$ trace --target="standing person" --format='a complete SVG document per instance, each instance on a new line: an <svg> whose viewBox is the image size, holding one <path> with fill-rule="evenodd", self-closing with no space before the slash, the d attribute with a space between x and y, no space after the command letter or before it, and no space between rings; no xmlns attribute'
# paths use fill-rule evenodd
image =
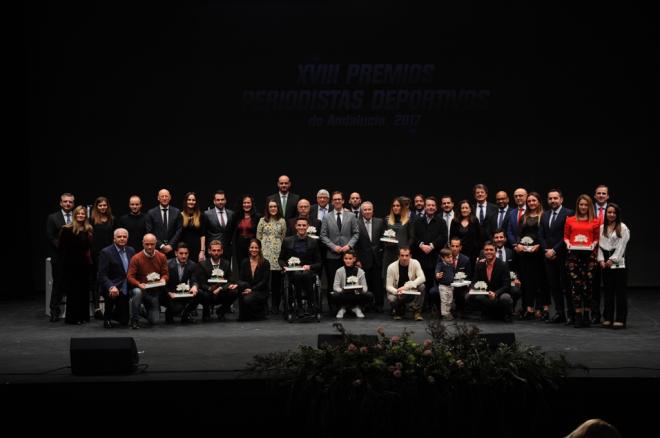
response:
<svg viewBox="0 0 660 438"><path fill-rule="evenodd" d="M180 242L185 242L189 252L189 259L196 263L205 259L205 250L206 216L202 214L199 207L197 197L194 192L187 192L184 198L184 203L181 212L181 233Z"/></svg>
<svg viewBox="0 0 660 438"><path fill-rule="evenodd" d="M257 228L256 237L261 243L263 256L269 263L269 268L271 271L269 276L271 296L271 313L278 314L281 300L282 278L282 273L278 260L281 250L281 246L286 234L286 224L284 218L282 218L276 201L271 200L267 202L267 206L263 218L260 219Z"/></svg>
<svg viewBox="0 0 660 438"><path fill-rule="evenodd" d="M99 195L94 202L91 212L90 224L92 225L93 229L92 258L93 259L91 296L94 309L94 319L101 320L105 317L100 307L100 291L96 276L99 264L99 254L102 249L113 243L114 219L108 198Z"/></svg>
<svg viewBox="0 0 660 438"><path fill-rule="evenodd" d="M543 213L539 233L539 242L544 255L544 264L547 282L550 289L555 308L555 315L546 322L551 323L573 323L574 311L571 297L567 294L566 261L566 249L563 237L566 218L574 215L574 211L563 207L563 196L560 189L552 189L548 192L547 199L549 209ZM566 306L563 304L566 299Z"/></svg>
<svg viewBox="0 0 660 438"><path fill-rule="evenodd" d="M205 241L208 247L213 240L220 241L223 247L222 254L222 258L231 263L232 239L232 231L231 226L234 222L234 212L226 208L227 200L224 190L216 190L213 197L214 208L204 212L206 219L206 232Z"/></svg>
<svg viewBox="0 0 660 438"><path fill-rule="evenodd" d="M147 213L147 218L146 223L147 233L153 234L157 238L156 248L168 258L174 257L174 249L179 242L182 229L181 224L181 217L179 209L170 205L171 199L170 192L166 189L161 189L158 193L158 201L159 205L151 209Z"/></svg>
<svg viewBox="0 0 660 438"><path fill-rule="evenodd" d="M508 224L506 230L507 240L512 249L518 243L519 237L519 225L522 219L526 209L526 202L528 194L527 190L523 188L517 188L514 192L513 196L516 207L510 210Z"/></svg>
<svg viewBox="0 0 660 438"><path fill-rule="evenodd" d="M308 232L318 237L321 229L321 221L317 219L315 215L310 215L310 210L311 206L309 201L305 198L301 198L298 202L297 209L297 216L293 218L287 220L287 231L286 235L289 236L296 234L296 222L298 217L303 217L308 218L310 228L313 226L316 231L312 233L308 228Z"/></svg>
<svg viewBox="0 0 660 438"><path fill-rule="evenodd" d="M575 317L574 326L578 328L591 326L590 309L592 302L593 282L594 272L597 267L595 249L598 244L600 224L595 216L591 198L587 194L583 194L578 197L576 205L576 215L567 218L564 231L564 240L568 250L567 263L567 270L570 281L573 302L575 307Z"/></svg>
<svg viewBox="0 0 660 438"><path fill-rule="evenodd" d="M509 203L510 203L508 194L504 191L498 191L495 196L495 199L497 207L497 213L495 217L494 223L491 223L491 236L495 229L507 229L510 218L510 211L511 211Z"/></svg>
<svg viewBox="0 0 660 438"><path fill-rule="evenodd" d="M454 319L450 312L453 299L453 289L451 284L454 280L454 272L452 252L449 248L442 248L439 253L438 261L435 270L434 279L435 277L435 284L431 289L429 293L429 300L433 301L432 305L438 308L440 317L447 320L452 320Z"/></svg>
<svg viewBox="0 0 660 438"><path fill-rule="evenodd" d="M354 214L356 218L356 219L360 219L361 212L360 211L360 207L362 203L362 199L360 194L357 192L352 192L349 197L349 206L350 212Z"/></svg>
<svg viewBox="0 0 660 438"><path fill-rule="evenodd" d="M255 238L258 224L260 216L257 213L254 204L254 199L252 195L246 194L241 197L241 206L240 213L236 214L235 225L233 226L234 234L233 239L237 262L235 266L240 266L242 260L249 256L249 249L250 241Z"/></svg>
<svg viewBox="0 0 660 438"><path fill-rule="evenodd" d="M277 204L280 211L285 220L291 218L295 217L296 213L297 204L301 196L290 192L291 186L290 178L286 175L281 175L278 179L277 183L279 192L268 196L267 201L274 200Z"/></svg>
<svg viewBox="0 0 660 438"><path fill-rule="evenodd" d="M400 196L392 200L389 213L385 218L385 231L390 230L394 231L396 239L398 243L384 242L383 251L383 265L382 280L385 280L388 266L399 259L399 250L402 246L408 248L412 239L412 227L410 219L410 213L408 209L404 207Z"/></svg>
<svg viewBox="0 0 660 438"><path fill-rule="evenodd" d="M129 303L130 297L127 279L128 268L130 260L135 255L135 250L127 244L129 237L128 231L123 228L118 228L113 232L114 243L102 249L99 256L98 282L105 301L104 324L104 328L113 328L112 319L118 320L121 325L127 325L129 321Z"/></svg>
<svg viewBox="0 0 660 438"><path fill-rule="evenodd" d="M426 199L424 195L420 194L414 194L413 200L414 208L411 215L412 218L422 218L425 214L425 201Z"/></svg>
<svg viewBox="0 0 660 438"><path fill-rule="evenodd" d="M488 188L483 184L476 184L473 188L473 194L475 202L473 211L480 226L480 234L482 239L485 240L491 235L493 230L496 228L495 225L498 209L495 204L488 202ZM483 241L480 241L477 248L477 252L482 248Z"/></svg>
<svg viewBox="0 0 660 438"><path fill-rule="evenodd" d="M518 257L519 274L522 285L523 301L523 306L526 310L522 316L523 320L535 318L542 321L549 321L549 308L550 300L545 283L545 271L543 259L543 255L539 241L539 231L543 209L540 196L537 192L530 192L527 197L527 207L519 225L519 240L514 249Z"/></svg>
<svg viewBox="0 0 660 438"><path fill-rule="evenodd" d="M328 191L324 189L320 189L317 193L316 197L317 203L312 206L310 211L310 215L312 219L316 219L320 222L322 222L323 218L330 212L329 203L330 196ZM293 228L293 234L295 234L295 223ZM314 221L312 220L309 224L313 225Z"/></svg>
<svg viewBox="0 0 660 438"><path fill-rule="evenodd" d="M607 207L604 222L600 227L600 235L597 259L602 270L604 287L604 306L602 327L612 327L616 329L625 328L627 321L627 271L625 261L625 252L630 236L629 228L622 222L620 207L614 203L609 203Z"/></svg>
<svg viewBox="0 0 660 438"><path fill-rule="evenodd" d="M600 323L601 317L600 309L601 297L602 269L598 263L594 272L594 277L592 282L593 288L592 302L591 307L592 311L591 316L592 318L591 323L595 325ZM594 194L594 211L595 217L601 225L604 223L607 207L610 196L608 186L600 184L596 188Z"/></svg>
<svg viewBox="0 0 660 438"><path fill-rule="evenodd" d="M62 265L62 288L67 297L66 315L65 322L69 324L81 324L90 320L89 301L89 292L92 263L91 255L93 236L93 229L87 220L87 208L81 205L72 210L72 223L62 226L58 244L59 260Z"/></svg>
<svg viewBox="0 0 660 438"><path fill-rule="evenodd" d="M134 195L129 197L129 213L120 217L118 221L118 227L125 228L128 233L128 245L133 248L135 252L142 250L142 239L146 232L146 217L142 212L142 202L140 196Z"/></svg>
<svg viewBox="0 0 660 438"><path fill-rule="evenodd" d="M374 305L376 312L381 313L383 309L384 300L383 291L383 284L381 276L383 255L383 243L380 239L384 232L385 225L383 219L374 217L374 209L373 204L369 201L364 201L361 206L361 217L358 221L359 231L359 237L356 248L357 252L358 260L356 265L364 271L367 284L374 296L375 300Z"/></svg>
<svg viewBox="0 0 660 438"><path fill-rule="evenodd" d="M245 259L241 262L239 277L239 288L241 292L239 296L239 321L258 320L266 318L267 302L269 291L270 277L271 269L269 261L263 257L261 244L258 239L252 239L249 244L249 257Z"/></svg>
<svg viewBox="0 0 660 438"><path fill-rule="evenodd" d="M61 228L65 225L72 223L73 219L72 211L74 206L74 196L70 193L63 193L60 197L60 209L48 216L46 227L50 260L52 275L52 283L51 296L49 305L50 309L50 322L57 322L61 313L60 305L64 295L64 291L61 286L62 278L62 266L59 259L59 255L58 246Z"/></svg>
<svg viewBox="0 0 660 438"><path fill-rule="evenodd" d="M426 279L425 290L429 292L434 285L435 272L435 268L438 261L438 255L440 250L447 245L448 240L446 224L443 220L436 215L437 209L437 199L433 196L427 196L425 202L425 216L421 218L417 218L413 224L413 257L418 260L423 270ZM431 303L426 296L424 301L428 300L427 307Z"/></svg>
<svg viewBox="0 0 660 438"><path fill-rule="evenodd" d="M469 257L471 267L474 267L478 256L480 242L482 239L480 226L472 211L472 208L468 200L462 200L459 204L459 216L453 220L451 227L451 237L460 237L463 254Z"/></svg>
<svg viewBox="0 0 660 438"><path fill-rule="evenodd" d="M447 236L452 238L451 231L451 224L455 217L453 197L449 195L444 195L440 198L440 202L442 211L442 220L445 222L447 230Z"/></svg>

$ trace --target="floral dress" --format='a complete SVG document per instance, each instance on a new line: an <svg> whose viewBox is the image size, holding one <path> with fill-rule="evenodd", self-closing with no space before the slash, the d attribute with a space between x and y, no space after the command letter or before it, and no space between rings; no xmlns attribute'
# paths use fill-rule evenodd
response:
<svg viewBox="0 0 660 438"><path fill-rule="evenodd" d="M278 262L282 243L286 233L286 221L282 218L276 221L268 221L264 218L261 218L258 223L256 237L262 242L262 252L265 259L269 261L271 271L278 271L281 269Z"/></svg>

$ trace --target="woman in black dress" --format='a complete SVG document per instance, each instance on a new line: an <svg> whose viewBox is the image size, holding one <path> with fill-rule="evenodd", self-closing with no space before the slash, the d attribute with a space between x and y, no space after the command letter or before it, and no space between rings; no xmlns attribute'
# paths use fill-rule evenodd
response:
<svg viewBox="0 0 660 438"><path fill-rule="evenodd" d="M467 200L462 200L459 204L459 215L453 219L450 228L450 238L455 237L460 237L462 248L461 252L469 258L471 269L474 269L477 258L478 257L483 238L479 224L472 210L471 203Z"/></svg>
<svg viewBox="0 0 660 438"><path fill-rule="evenodd" d="M89 303L89 294L90 278L92 267L92 258L91 254L93 235L93 229L87 220L87 208L81 205L73 209L73 219L71 223L61 228L58 244L59 259L62 266L62 287L67 297L66 314L65 323L70 324L81 324L90 320Z"/></svg>
<svg viewBox="0 0 660 438"><path fill-rule="evenodd" d="M93 265L91 274L92 276L92 282L91 286L92 292L92 300L94 307L94 317L99 320L103 319L103 314L100 307L100 290L96 280L98 265L99 255L102 249L112 244L114 240L113 235L115 227L115 221L108 198L99 195L95 200L91 210L90 219L90 223L93 228L92 253L92 257Z"/></svg>
<svg viewBox="0 0 660 438"><path fill-rule="evenodd" d="M196 195L193 191L185 194L183 207L181 211L182 221L182 229L180 241L185 242L189 249L189 259L197 263L205 260L205 244L206 216L202 214L199 208Z"/></svg>
<svg viewBox="0 0 660 438"><path fill-rule="evenodd" d="M251 239L255 239L259 218L254 205L254 199L252 195L243 195L242 200L241 207L235 216L234 237L234 244L236 259L238 266L248 257L248 249Z"/></svg>
<svg viewBox="0 0 660 438"><path fill-rule="evenodd" d="M239 321L256 320L265 318L266 309L269 292L268 288L270 280L270 263L262 256L261 244L258 239L251 239L248 246L249 256L241 262L239 274L239 287L241 290L239 297Z"/></svg>

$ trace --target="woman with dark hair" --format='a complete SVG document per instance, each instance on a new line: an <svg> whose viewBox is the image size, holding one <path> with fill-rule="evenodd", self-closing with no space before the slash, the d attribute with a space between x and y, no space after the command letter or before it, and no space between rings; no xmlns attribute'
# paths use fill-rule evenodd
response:
<svg viewBox="0 0 660 438"><path fill-rule="evenodd" d="M526 209L518 225L518 244L514 245L514 250L518 256L521 286L523 298L523 306L524 312L520 318L525 319L535 319L545 321L550 319L549 312L550 300L549 291L545 279L545 267L543 259L543 252L540 247L539 237L540 223L543 212L541 197L537 192L530 192L527 197L526 204Z"/></svg>
<svg viewBox="0 0 660 438"><path fill-rule="evenodd" d="M67 297L65 323L70 324L81 324L90 320L89 309L89 294L90 278L92 267L92 258L91 254L93 238L93 229L87 220L87 208L81 205L73 209L73 219L71 223L62 227L59 238L58 245L59 260L62 265L62 288Z"/></svg>
<svg viewBox="0 0 660 438"><path fill-rule="evenodd" d="M461 253L467 256L470 260L470 266L473 271L479 254L482 237L481 234L481 229L476 217L473 213L471 203L467 200L462 200L459 204L459 214L452 221L450 227L450 238L456 237L460 238L462 247Z"/></svg>
<svg viewBox="0 0 660 438"><path fill-rule="evenodd" d="M182 229L180 242L185 242L189 250L189 259L197 263L205 260L205 249L206 215L202 214L200 210L195 192L189 192L185 194L183 207L181 211L182 221Z"/></svg>
<svg viewBox="0 0 660 438"><path fill-rule="evenodd" d="M99 254L103 248L112 244L114 240L113 235L115 227L114 217L107 197L99 196L95 200L91 210L90 219L90 223L93 229L92 246L92 257L93 265L91 273L91 279L92 301L95 309L94 314L95 319L103 320L103 313L100 307L100 291L96 279L98 267Z"/></svg>
<svg viewBox="0 0 660 438"><path fill-rule="evenodd" d="M403 197L398 197L393 199L391 205L389 213L384 219L385 225L385 233L389 230L395 231L395 238L399 243L384 242L383 255L383 270L382 275L383 281L385 280L388 266L399 259L399 247L408 247L412 238L412 228L410 218L410 210ZM327 287L332 288L333 284Z"/></svg>
<svg viewBox="0 0 660 438"><path fill-rule="evenodd" d="M269 290L270 274L270 263L263 257L261 243L258 239L250 239L248 248L249 256L241 262L239 273L239 288L241 292L239 296L239 321L257 320L265 318Z"/></svg>
<svg viewBox="0 0 660 438"><path fill-rule="evenodd" d="M278 261L282 243L285 237L287 228L285 219L281 215L277 202L273 200L268 200L264 216L260 219L257 228L257 239L263 243L263 256L268 260L270 268L270 290L272 294L271 303L271 312L275 314L279 313L279 308L281 297L281 285L282 283L281 268Z"/></svg>
<svg viewBox="0 0 660 438"><path fill-rule="evenodd" d="M607 328L611 327L617 329L625 328L627 316L627 271L625 263L625 250L630 237L630 232L628 228L622 221L620 207L614 203L608 203L603 223L600 227L600 235L597 259L602 270L604 287L604 307L602 327Z"/></svg>
<svg viewBox="0 0 660 438"><path fill-rule="evenodd" d="M567 262L567 269L575 310L575 328L590 326L590 316L593 288L594 273L597 265L595 250L599 240L600 223L594 213L593 203L589 195L583 194L578 197L575 210L576 214L566 219L564 231L564 240L568 249Z"/></svg>
<svg viewBox="0 0 660 438"><path fill-rule="evenodd" d="M251 239L255 238L259 219L259 217L254 206L254 199L252 195L242 195L241 208L237 210L234 229L234 244L236 259L239 266L244 259L248 257L249 253L248 249Z"/></svg>

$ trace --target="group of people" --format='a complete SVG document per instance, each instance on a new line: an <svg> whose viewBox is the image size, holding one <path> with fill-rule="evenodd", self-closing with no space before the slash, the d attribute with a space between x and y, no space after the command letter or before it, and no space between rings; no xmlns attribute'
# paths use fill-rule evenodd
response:
<svg viewBox="0 0 660 438"><path fill-rule="evenodd" d="M346 205L343 193L318 190L315 204L291 192L290 177L283 175L278 178L278 191L266 199L263 216L258 213L252 195L242 195L238 212L228 209L225 191L217 190L212 197L213 207L203 211L194 192L186 193L181 210L171 205L171 193L164 188L158 192L158 205L143 214L141 198L130 196L129 213L116 220L106 197L98 197L91 207L75 206L74 196L67 192L60 197L60 209L48 217L47 228L53 274L51 321L59 320L62 297L67 296L66 323L79 324L89 321L90 290L95 317L104 320L105 327L113 327L113 321L139 328L142 315L152 325L159 320L161 306L165 307L166 324L179 315L182 323L194 323L197 306L202 305L202 321L210 321L212 307L221 320L237 300L239 320L259 319L280 312L283 284L291 284L293 303L307 302L319 307L313 286L324 272L325 299L336 318L342 318L349 312L362 319L366 310L381 312L388 306L394 319L402 319L409 307L415 320L423 320L423 312L429 310L447 320L462 316L469 306L480 308L483 316L513 321L518 300L522 305L517 317L585 327L599 322L603 327L625 328L627 313L625 249L631 233L621 219L621 207L609 201L609 188L599 185L593 197L580 194L574 211L563 206L563 193L555 188L546 193L546 210L540 194L519 188L513 192L513 207L505 190L495 193L495 204L488 202L488 188L481 183L473 187L474 200L461 200L456 211L453 196L400 196L393 199L385 218L374 217L374 205L353 191ZM601 282L603 286L604 308L600 315ZM100 310L100 295L105 299L105 313ZM549 316L552 301L555 313Z"/></svg>

